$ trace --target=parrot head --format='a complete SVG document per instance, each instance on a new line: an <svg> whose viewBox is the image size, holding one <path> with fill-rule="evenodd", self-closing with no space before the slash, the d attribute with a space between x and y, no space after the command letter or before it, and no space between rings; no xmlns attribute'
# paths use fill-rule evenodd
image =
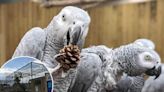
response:
<svg viewBox="0 0 164 92"><path fill-rule="evenodd" d="M151 49L155 49L155 45L154 42L148 39L142 38L143 39L138 39L135 41L134 42L134 43L139 45L144 46Z"/></svg>
<svg viewBox="0 0 164 92"><path fill-rule="evenodd" d="M87 12L79 8L72 6L67 6L65 7L61 10L57 16L54 16L54 17L51 24L49 24L55 27L53 28L52 28L57 35L60 39L61 40L63 40L63 44L66 45L71 44L79 46L80 50L81 49L83 45L88 32L90 21L90 17Z"/></svg>
<svg viewBox="0 0 164 92"><path fill-rule="evenodd" d="M160 57L157 52L152 49L150 49L146 47L135 44L131 44L122 46L121 47L114 50L114 58L113 60L117 62L118 62L118 64L122 69L124 72L131 76L137 76L143 74L143 73L148 75L151 76L156 76L157 79L161 73L161 63L160 65L161 60Z"/></svg>

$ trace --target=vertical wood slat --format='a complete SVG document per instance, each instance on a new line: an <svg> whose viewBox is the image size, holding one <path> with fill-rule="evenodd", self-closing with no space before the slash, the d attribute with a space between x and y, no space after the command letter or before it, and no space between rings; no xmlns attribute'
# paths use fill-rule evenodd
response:
<svg viewBox="0 0 164 92"><path fill-rule="evenodd" d="M85 47L92 45L104 44L110 47L115 47L132 42L138 38L146 38L150 39L155 42L157 51L159 52L162 58L163 61L164 59L164 48L162 47L164 38L163 33L164 35L164 9L163 11L164 5L164 1L162 0L155 0L157 1L135 4L127 4L121 5L107 6L99 7L88 9L88 11L92 19L88 36L86 42ZM10 58L19 42L25 33L33 27L38 26L42 28L46 27L53 17L55 15L59 12L62 7L49 8L45 8L41 7L37 4L29 2L20 2L22 3L18 3L6 5L0 5L0 42L1 40L0 47L0 65Z"/></svg>
<svg viewBox="0 0 164 92"><path fill-rule="evenodd" d="M159 32L157 37L158 37L157 41L156 41L157 43L157 47L158 53L159 51L162 58L163 61L164 59L164 47L163 49L164 41L164 12L163 8L164 4L164 0L160 0L160 2L157 2L157 22L158 22L157 26L157 30L155 31Z"/></svg>
<svg viewBox="0 0 164 92"><path fill-rule="evenodd" d="M0 21L1 19L0 23L1 27L0 28L0 65L2 65L6 59L6 45L5 47L6 41L5 37L6 35L6 31L5 33L6 27L6 20L5 19L6 17L5 12L6 14L5 8L6 10L6 6L2 5L0 7Z"/></svg>

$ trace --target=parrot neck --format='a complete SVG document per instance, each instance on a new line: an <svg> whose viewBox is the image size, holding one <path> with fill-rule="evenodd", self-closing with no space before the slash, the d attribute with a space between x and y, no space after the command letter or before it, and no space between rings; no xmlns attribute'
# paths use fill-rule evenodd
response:
<svg viewBox="0 0 164 92"><path fill-rule="evenodd" d="M52 73L54 84L54 91L57 92L55 91L63 92L67 92L72 82L72 79L73 81L77 72L77 70L72 68L73 69L68 70L66 75L63 77L62 74L62 69L58 71L56 71Z"/></svg>
<svg viewBox="0 0 164 92"><path fill-rule="evenodd" d="M54 52L56 55L59 51L59 50L63 48L64 47L63 36L61 36L60 28L56 27L58 26L53 26L56 25L55 19L57 18L55 16L53 19L47 27L46 29L45 27L46 35L46 46L48 49L49 50L53 50L50 52Z"/></svg>
<svg viewBox="0 0 164 92"><path fill-rule="evenodd" d="M56 61L54 60L54 56L60 52L58 51L64 47L63 41L61 37L57 37L59 36L58 33L60 32L57 31L53 32L55 31L50 29L53 29L48 27L46 29L45 27L46 35L46 40L44 50L42 61L46 63L47 63L48 66L52 68L53 67L57 66L58 63L53 61Z"/></svg>
<svg viewBox="0 0 164 92"><path fill-rule="evenodd" d="M64 43L62 38L64 37L59 37L58 33L60 33L58 31L54 33L52 32L48 32L47 30L46 34L47 36L46 40L46 44L50 46L56 51L57 51L58 54L59 50L63 48L64 47Z"/></svg>

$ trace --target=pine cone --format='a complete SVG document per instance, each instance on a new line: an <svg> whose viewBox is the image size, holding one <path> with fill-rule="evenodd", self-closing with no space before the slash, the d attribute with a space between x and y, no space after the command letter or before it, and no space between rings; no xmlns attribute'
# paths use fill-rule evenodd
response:
<svg viewBox="0 0 164 92"><path fill-rule="evenodd" d="M73 45L69 45L67 46L66 46L62 49L60 50L59 54L56 58L56 60L62 65L61 69L62 67L64 71L66 71L70 69L71 68L75 68L78 64L80 60L80 51L78 47L79 46Z"/></svg>

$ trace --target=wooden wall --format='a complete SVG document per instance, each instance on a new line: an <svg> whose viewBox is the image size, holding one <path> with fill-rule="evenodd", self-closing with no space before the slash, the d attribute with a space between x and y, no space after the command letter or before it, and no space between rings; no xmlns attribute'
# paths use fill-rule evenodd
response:
<svg viewBox="0 0 164 92"><path fill-rule="evenodd" d="M163 49L164 39L164 0L157 0L157 1L135 4L127 4L110 6L106 6L88 9L88 11L92 19L91 23L90 28L89 34L87 38L85 47L92 45L104 44L110 47L115 47L119 46L123 44L129 43L139 38L148 38L155 42L157 51L159 52L162 58L163 61L164 59L164 47ZM55 15L60 11L61 7L57 7L48 9L41 7L37 4L36 4L29 2L22 2L20 3L4 5L0 5L0 65L1 65L12 56L13 53L21 38L24 34L27 31L31 28L37 26L42 27L42 28L46 27L54 15Z"/></svg>

